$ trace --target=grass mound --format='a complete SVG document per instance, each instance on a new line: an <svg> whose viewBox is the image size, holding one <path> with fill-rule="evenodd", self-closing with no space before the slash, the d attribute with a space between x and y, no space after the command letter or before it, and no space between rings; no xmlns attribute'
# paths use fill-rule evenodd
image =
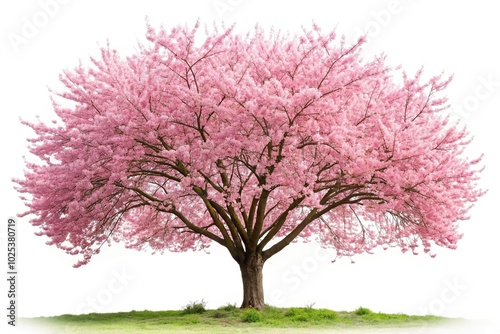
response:
<svg viewBox="0 0 500 334"><path fill-rule="evenodd" d="M250 309L243 310L231 304L214 309L205 309L205 302L195 302L185 306L183 310L175 311L137 311L114 313L96 313L81 315L63 315L54 317L27 319L22 319L21 324L42 325L57 333L135 333L141 331L146 331L151 334L167 332L172 333L236 333L245 331L253 327L252 333L278 333L281 328L304 328L311 329L389 327L412 327L433 325L443 323L445 318L430 316L411 316L403 314L390 314L376 313L366 308L361 307L352 312L341 311L337 312L326 309L317 309L310 307L279 308L267 306L261 311Z"/></svg>

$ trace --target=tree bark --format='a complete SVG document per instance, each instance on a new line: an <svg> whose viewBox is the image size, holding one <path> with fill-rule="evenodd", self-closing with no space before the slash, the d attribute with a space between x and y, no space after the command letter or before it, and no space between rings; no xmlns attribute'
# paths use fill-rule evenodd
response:
<svg viewBox="0 0 500 334"><path fill-rule="evenodd" d="M247 253L243 262L239 264L241 272L243 284L243 300L241 308L252 308L260 310L264 307L263 276L263 269L264 261L261 253L253 253L249 254Z"/></svg>

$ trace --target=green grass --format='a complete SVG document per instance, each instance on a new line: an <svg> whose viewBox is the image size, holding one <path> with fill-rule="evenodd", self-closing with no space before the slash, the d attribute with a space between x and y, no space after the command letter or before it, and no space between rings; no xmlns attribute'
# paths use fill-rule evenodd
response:
<svg viewBox="0 0 500 334"><path fill-rule="evenodd" d="M361 316L365 315L369 315L369 314L373 313L370 309L362 307L360 307L354 311L355 314Z"/></svg>
<svg viewBox="0 0 500 334"><path fill-rule="evenodd" d="M199 301L191 302L183 307L183 309L184 313L189 314L201 314L205 312L206 312L205 306L206 308L206 303L203 299L202 301Z"/></svg>
<svg viewBox="0 0 500 334"><path fill-rule="evenodd" d="M205 310L201 312L186 312L186 308L179 311L136 311L117 313L95 313L83 315L66 315L27 319L21 319L20 324L38 327L42 326L53 332L62 333L133 333L144 331L151 334L162 333L260 333L290 333L289 329L295 329L291 332L299 332L301 328L322 330L326 329L369 328L378 328L385 327L400 328L437 325L445 323L447 319L434 316L411 316L403 314L389 314L377 313L365 308L359 308L353 312L336 312L325 309L315 309L311 307L295 308L278 308L267 306L261 312L252 309L242 310L233 305L227 305L214 310Z"/></svg>

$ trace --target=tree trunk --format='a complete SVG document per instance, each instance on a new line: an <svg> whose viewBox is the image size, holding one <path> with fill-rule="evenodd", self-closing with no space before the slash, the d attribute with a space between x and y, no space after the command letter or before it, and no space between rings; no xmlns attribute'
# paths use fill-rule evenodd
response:
<svg viewBox="0 0 500 334"><path fill-rule="evenodd" d="M257 253L252 254L246 254L245 260L240 265L243 284L243 300L241 308L253 308L259 310L264 307L263 277L263 269L264 261L261 254Z"/></svg>

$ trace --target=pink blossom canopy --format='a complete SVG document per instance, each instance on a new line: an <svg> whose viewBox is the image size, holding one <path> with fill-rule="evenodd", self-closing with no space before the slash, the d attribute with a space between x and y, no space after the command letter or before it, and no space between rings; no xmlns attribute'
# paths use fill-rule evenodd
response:
<svg viewBox="0 0 500 334"><path fill-rule="evenodd" d="M136 53L126 58L107 46L90 67L80 66L63 74L61 80L67 89L57 95L72 103L53 104L59 119L55 124L27 123L37 134L31 141L31 152L42 160L39 164L28 163L24 179L16 181L29 209L24 215L31 215L31 223L55 245L70 253L82 255L78 265L86 263L107 240L123 241L131 248L178 251L206 248L213 240L227 248L235 258L240 250L257 249L270 257L296 239L317 240L327 247L333 247L340 256L372 251L377 246L429 251L433 244L453 248L459 239L458 222L466 219L470 206L482 193L476 186L479 159L466 159L464 152L470 140L465 128L459 128L446 117L446 99L442 94L450 80L437 76L423 81L421 71L412 77L386 65L382 56L366 62L359 56L363 39L350 45L333 33L324 33L316 26L296 36L257 29L249 35L238 35L232 29L208 31L200 44L198 26L193 29L178 27L169 31L147 27L147 45L141 45Z"/></svg>

